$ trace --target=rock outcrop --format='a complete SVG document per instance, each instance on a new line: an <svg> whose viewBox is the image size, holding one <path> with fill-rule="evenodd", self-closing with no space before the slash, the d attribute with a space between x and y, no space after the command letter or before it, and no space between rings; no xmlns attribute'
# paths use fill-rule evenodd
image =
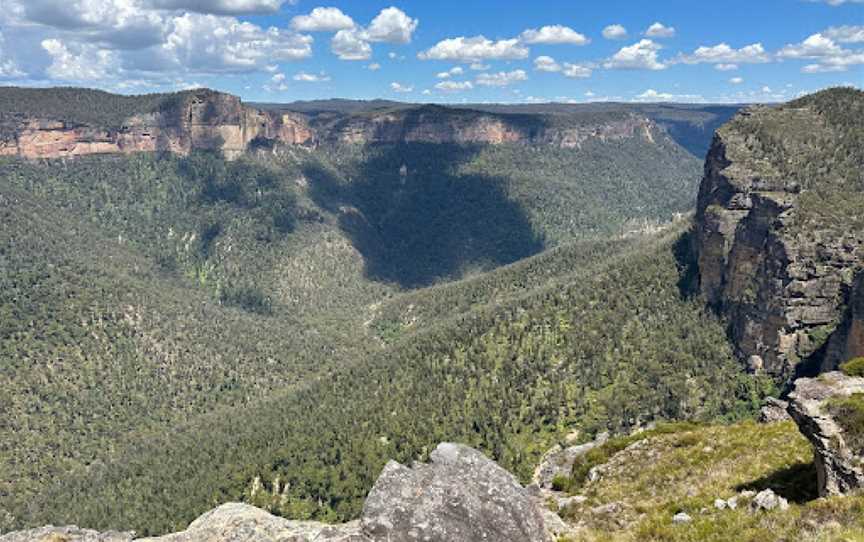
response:
<svg viewBox="0 0 864 542"><path fill-rule="evenodd" d="M789 413L803 433L814 446L817 471L818 489L821 496L844 494L864 487L864 451L856 442L861 436L852 434L843 417L849 415L837 410L838 400L856 398L864 405L864 378L846 376L840 372L829 372L814 378L803 378L796 380L794 390L789 396ZM857 412L852 419L864 420L864 412ZM857 430L864 431L864 427Z"/></svg>
<svg viewBox="0 0 864 542"><path fill-rule="evenodd" d="M608 433L602 433L594 441L565 448L557 444L545 453L533 474L532 482L542 489L551 489L556 477L570 477L575 460L608 440Z"/></svg>
<svg viewBox="0 0 864 542"><path fill-rule="evenodd" d="M849 356L842 349L857 351L863 342L860 316L849 325L848 341L830 350L829 340L842 323L851 301L855 273L864 267L864 232L826 211L833 203L816 198L835 198L858 202L863 196L853 176L860 175L861 165L843 170L837 157L824 154L827 148L855 148L854 135L819 111L819 100L836 102L833 96L818 95L806 101L775 108L759 107L744 112L718 130L705 163L705 171L698 198L695 240L702 294L730 321L730 334L739 358L754 372L765 372L788 383L805 362L812 372L834 368ZM854 92L844 98L860 106L864 101L864 93Z"/></svg>
<svg viewBox="0 0 864 542"><path fill-rule="evenodd" d="M388 463L368 496L360 520L340 525L328 525L316 522L286 520L246 504L228 503L206 513L191 523L185 531L153 538L135 539L133 533L100 533L75 527L46 527L0 535L0 542L128 542L134 539L138 542L404 542L414 541L435 542L485 541L506 542L548 542L552 540L550 532L558 527L544 511L540 502L518 483L514 476L476 450L458 444L442 443L431 453L429 464L418 464L410 468L395 462Z"/></svg>
<svg viewBox="0 0 864 542"><path fill-rule="evenodd" d="M291 114L274 114L246 106L236 96L205 90L179 94L179 101L154 112L131 116L118 127L95 126L48 118L32 118L21 120L15 128L6 130L0 141L0 156L18 156L30 159L43 158L61 158L81 155L162 151L186 155L194 149L220 150L230 159L246 151L253 142L279 142L291 145L312 144L315 136L302 116Z"/></svg>

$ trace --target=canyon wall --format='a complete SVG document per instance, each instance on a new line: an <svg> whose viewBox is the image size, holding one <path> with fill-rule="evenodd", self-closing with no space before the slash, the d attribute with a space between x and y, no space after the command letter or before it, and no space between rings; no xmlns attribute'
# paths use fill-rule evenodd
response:
<svg viewBox="0 0 864 542"><path fill-rule="evenodd" d="M831 370L856 353L860 355L864 341L862 324L864 288L856 277L864 265L864 231L853 225L863 201L861 184L854 179L855 165L845 170L837 155L857 160L856 143L845 130L819 111L819 94L814 101L775 108L759 107L744 112L718 131L705 162L705 171L698 198L696 221L696 246L702 295L729 321L729 332L739 358L754 372L765 372L786 383L796 375ZM864 104L864 92L851 97L853 104ZM827 153L832 154L837 163L826 161ZM849 211L833 204L841 200Z"/></svg>

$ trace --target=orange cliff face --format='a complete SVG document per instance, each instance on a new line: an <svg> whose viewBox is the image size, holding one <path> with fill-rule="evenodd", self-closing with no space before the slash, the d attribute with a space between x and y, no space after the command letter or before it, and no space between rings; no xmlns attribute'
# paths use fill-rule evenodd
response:
<svg viewBox="0 0 864 542"><path fill-rule="evenodd" d="M308 145L315 141L314 133L300 116L288 114L274 115L243 105L239 98L225 94L208 92L198 95L193 93L178 110L131 116L118 128L108 128L71 124L53 119L29 119L21 122L12 135L0 140L0 156L18 156L30 159L67 157L95 154L127 154L137 152L168 152L185 155L194 149L220 150L231 160L246 151L252 141L262 139L292 145Z"/></svg>

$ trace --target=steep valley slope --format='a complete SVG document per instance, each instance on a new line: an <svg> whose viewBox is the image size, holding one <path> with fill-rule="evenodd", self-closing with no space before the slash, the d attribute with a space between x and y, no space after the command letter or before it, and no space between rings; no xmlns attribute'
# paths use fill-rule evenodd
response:
<svg viewBox="0 0 864 542"><path fill-rule="evenodd" d="M290 517L352 518L385 460L423 456L440 440L460 439L479 446L525 477L549 438L579 426L589 434L607 423L624 428L656 416L737 417L753 409L764 391L759 385L741 385L719 321L680 295L677 283L686 267L678 240L687 220L660 228L692 205L700 163L650 118L633 111L573 112L551 120L540 114L507 114L420 107L410 110L422 136L381 139L334 138L301 111L275 113L247 107L234 98L207 91L129 98L75 89L34 91L2 89L0 101L7 155L0 163L0 318L3 363L0 486L0 528L51 522L134 528L143 533L176 529L216 502L242 498L255 478L291 480L291 492L275 511ZM341 126L380 122L393 112L381 111L335 122ZM515 142L492 136L489 125L521 135ZM615 326L621 311L635 315L627 326ZM687 374L667 370L673 357ZM636 343L664 345L652 350L633 349Z"/></svg>
<svg viewBox="0 0 864 542"><path fill-rule="evenodd" d="M818 365L829 368L861 351L860 121L861 92L836 88L777 108L749 110L719 130L707 159L695 221L687 214L697 197L699 162L655 115L697 115L700 110L683 108L530 111L377 104L336 111L304 106L251 108L223 95L197 91L164 97L117 99L113 118L86 118L49 94L1 99L6 138L19 149L0 161L0 408L0 530L51 523L159 534L183 529L193 518L225 501L246 501L288 518L334 521L355 518L386 461L426 460L439 441L457 441L478 448L526 482L544 451L556 441L588 441L605 430L624 434L660 419L739 425L681 426L668 437L661 433L588 496L595 508L621 501L641 515L632 532L660 539L690 539L709 532L708 519L670 531L672 508L692 511L786 467L805 471L809 455L785 424L762 431L745 420L795 372L798 360L820 352ZM37 162L20 143L33 137L33 111L51 111L74 141L90 144L97 127L116 143L142 127L126 120L152 114L164 145L130 151L63 143ZM706 459L681 470L631 469L660 457ZM737 513L721 518L770 537L771 525ZM729 474L694 490L687 476L710 472L715 464ZM591 538L616 529L586 508ZM674 478L674 490L662 500L645 489ZM815 126L817 139L780 135L804 125ZM746 467L744 441L757 443L759 462ZM310 137L293 141L282 128L296 122ZM795 518L821 514L822 507L802 504Z"/></svg>

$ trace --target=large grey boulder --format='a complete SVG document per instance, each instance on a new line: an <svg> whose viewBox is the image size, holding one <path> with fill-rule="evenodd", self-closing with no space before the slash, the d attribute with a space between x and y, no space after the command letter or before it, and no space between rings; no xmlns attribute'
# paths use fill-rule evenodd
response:
<svg viewBox="0 0 864 542"><path fill-rule="evenodd" d="M66 526L60 527L47 526L38 528L8 533L0 536L0 542L130 542L134 537L134 532L105 532L101 533L94 530L80 528L76 526Z"/></svg>
<svg viewBox="0 0 864 542"><path fill-rule="evenodd" d="M142 539L135 542L326 542L369 542L369 539L361 534L358 522L354 522L335 526L311 521L293 521L278 517L251 505L239 503L227 503L207 512L192 522L185 531L158 537Z"/></svg>
<svg viewBox="0 0 864 542"><path fill-rule="evenodd" d="M431 542L471 541L508 542L544 542L550 540L538 502L519 483L515 477L479 452L466 446L452 443L442 443L431 454L431 462L409 468L394 462L388 463L366 500L361 521L363 530L371 539L392 542L424 541Z"/></svg>
<svg viewBox="0 0 864 542"><path fill-rule="evenodd" d="M850 377L840 372L831 372L823 374L816 378L801 378L795 381L795 389L789 396L790 402L788 412L797 424L800 430L814 446L818 481L818 488L820 496L844 494L859 488L864 488L864 455L861 450L854 450L849 445L842 426L829 411L830 400L850 396L854 394L864 394L864 378Z"/></svg>

